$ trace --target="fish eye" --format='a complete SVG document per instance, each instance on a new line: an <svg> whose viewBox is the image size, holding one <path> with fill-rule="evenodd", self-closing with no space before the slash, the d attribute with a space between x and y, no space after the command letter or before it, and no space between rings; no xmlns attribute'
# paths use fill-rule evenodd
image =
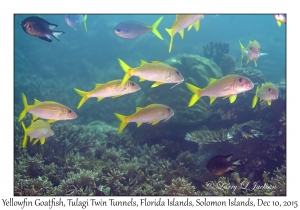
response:
<svg viewBox="0 0 300 210"><path fill-rule="evenodd" d="M252 50L252 47L250 47L250 50Z"/></svg>
<svg viewBox="0 0 300 210"><path fill-rule="evenodd" d="M239 79L240 84L243 80L242 78L239 78Z"/></svg>
<svg viewBox="0 0 300 210"><path fill-rule="evenodd" d="M268 91L271 91L271 88L269 88Z"/></svg>
<svg viewBox="0 0 300 210"><path fill-rule="evenodd" d="M118 29L115 30L118 32L122 31L118 28Z"/></svg>
<svg viewBox="0 0 300 210"><path fill-rule="evenodd" d="M174 72L178 75L180 74L179 71Z"/></svg>
<svg viewBox="0 0 300 210"><path fill-rule="evenodd" d="M71 114L72 112L72 110L68 110L68 113Z"/></svg>
<svg viewBox="0 0 300 210"><path fill-rule="evenodd" d="M130 82L130 85L132 86L136 85L132 82Z"/></svg>
<svg viewBox="0 0 300 210"><path fill-rule="evenodd" d="M172 109L168 108L168 111L171 112L171 110Z"/></svg>

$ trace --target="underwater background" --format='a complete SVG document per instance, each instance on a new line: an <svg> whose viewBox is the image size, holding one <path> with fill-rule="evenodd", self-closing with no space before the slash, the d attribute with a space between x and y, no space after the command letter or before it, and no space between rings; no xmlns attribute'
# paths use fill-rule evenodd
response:
<svg viewBox="0 0 300 210"><path fill-rule="evenodd" d="M31 15L19 15L14 18L14 125L14 195L191 195L286 195L286 65L286 25L278 26L273 15L243 15L207 14L200 21L200 28L197 32L193 29L185 31L183 40L178 33L174 37L172 52L168 52L170 37L164 28L171 28L176 15L99 15L87 14L87 32L82 25L75 30L67 25L63 15L41 14L41 18L58 25L55 30L66 32L50 43L26 34L19 23ZM202 88L207 86L210 78L220 78L231 73L239 74L247 77L256 85L253 89L237 96L236 102L232 103L227 99L218 98L210 105L208 97L202 97L193 107L187 107L192 94L183 83L171 89L170 83L151 89L152 82L146 81L141 83L136 76L129 79L140 85L142 90L116 98L105 98L99 102L93 98L87 100L81 108L76 109L81 97L75 92L74 88L86 91L92 90L96 84L123 78L124 72L118 62L118 57L134 68L140 65L140 60L151 61L160 61L179 69L185 81ZM42 101L53 101L66 105L77 113L77 119L53 122L52 126L54 135L47 138L44 145L28 143L26 148L21 147L25 132L17 118L24 108L21 93L25 94L29 105L33 104L35 99ZM167 121L152 125L144 123L138 128L135 123L129 123L121 133L117 134L120 121L114 114L132 115L138 107L143 107L154 103L164 104L172 108L174 115ZM160 16L164 16L157 29L165 40L161 40L151 32L133 39L124 39L116 35L113 30L122 21L135 20L151 26ZM212 175L205 166L212 156L233 154L234 159L241 157L243 164L235 169L234 173L221 176ZM250 108L257 86L267 82L273 82L279 89L279 97L269 106L263 103ZM241 66L241 50L239 41L246 47L250 41L257 40L261 46L261 51L269 54L258 58L256 68L252 61L247 64L245 57ZM243 125L248 125L257 132L257 136L245 138L240 131ZM251 185L256 182L270 186L262 189L247 190L241 186ZM218 183L240 186L239 190L217 188ZM27 128L30 124L31 116L29 112L23 120Z"/></svg>

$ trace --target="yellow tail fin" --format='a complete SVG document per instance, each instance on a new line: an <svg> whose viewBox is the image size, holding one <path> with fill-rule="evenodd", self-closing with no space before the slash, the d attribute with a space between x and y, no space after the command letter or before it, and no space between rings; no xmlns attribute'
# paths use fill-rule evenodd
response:
<svg viewBox="0 0 300 210"><path fill-rule="evenodd" d="M86 19L87 21L87 14L85 14L84 17L84 27L87 32Z"/></svg>
<svg viewBox="0 0 300 210"><path fill-rule="evenodd" d="M18 121L21 121L25 116L27 112L28 106L26 97L24 93L22 93L22 100L24 105L24 109L21 113L18 119Z"/></svg>
<svg viewBox="0 0 300 210"><path fill-rule="evenodd" d="M82 95L82 98L78 105L77 109L79 109L88 98L88 93L90 92L85 92L75 88L74 89L81 97Z"/></svg>
<svg viewBox="0 0 300 210"><path fill-rule="evenodd" d="M174 36L172 32L172 29L165 28L168 33L170 36L170 41L169 50L169 54L171 52L173 40L173 36Z"/></svg>
<svg viewBox="0 0 300 210"><path fill-rule="evenodd" d="M130 69L132 68L125 63L125 62L118 58L119 63L125 73L124 77L123 78L121 85L123 86L129 79L131 76Z"/></svg>
<svg viewBox="0 0 300 210"><path fill-rule="evenodd" d="M125 128L128 123L127 121L126 123L126 117L128 117L117 113L114 113L117 118L121 121L120 125L118 129L118 134Z"/></svg>
<svg viewBox="0 0 300 210"><path fill-rule="evenodd" d="M258 95L259 87L257 86L255 95L252 102L252 108L254 108L255 107L258 100Z"/></svg>
<svg viewBox="0 0 300 210"><path fill-rule="evenodd" d="M157 28L159 24L163 18L163 16L161 17L151 26L149 28L156 36L162 40L163 40L162 36L161 35L157 29Z"/></svg>
<svg viewBox="0 0 300 210"><path fill-rule="evenodd" d="M21 122L22 127L24 131L24 136L22 146L22 148L25 148L27 144L27 131L25 126L23 122Z"/></svg>
<svg viewBox="0 0 300 210"><path fill-rule="evenodd" d="M188 107L189 107L193 105L198 101L201 96L201 94L203 90L204 89L201 89L189 83L185 83L189 90L193 93L195 94L191 97L189 104L188 103Z"/></svg>

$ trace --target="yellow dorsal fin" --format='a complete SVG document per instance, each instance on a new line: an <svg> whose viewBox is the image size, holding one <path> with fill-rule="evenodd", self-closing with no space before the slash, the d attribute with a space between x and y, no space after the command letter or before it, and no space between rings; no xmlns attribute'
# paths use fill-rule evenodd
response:
<svg viewBox="0 0 300 210"><path fill-rule="evenodd" d="M146 64L148 63L144 60L141 60L141 66L145 65Z"/></svg>
<svg viewBox="0 0 300 210"><path fill-rule="evenodd" d="M96 85L95 83L95 88L97 88L101 86L102 84L97 83Z"/></svg>
<svg viewBox="0 0 300 210"><path fill-rule="evenodd" d="M142 123L143 122L137 122L137 127L139 127Z"/></svg>
<svg viewBox="0 0 300 210"><path fill-rule="evenodd" d="M34 99L34 105L40 103L40 101L36 99Z"/></svg>
<svg viewBox="0 0 300 210"><path fill-rule="evenodd" d="M141 107L136 107L136 113L142 109Z"/></svg>
<svg viewBox="0 0 300 210"><path fill-rule="evenodd" d="M210 85L214 83L217 79L213 78L210 78L209 84L207 85Z"/></svg>
<svg viewBox="0 0 300 210"><path fill-rule="evenodd" d="M178 32L183 40L184 36L184 29L183 29Z"/></svg>
<svg viewBox="0 0 300 210"><path fill-rule="evenodd" d="M159 61L152 61L152 63L160 63L165 64L163 62Z"/></svg>

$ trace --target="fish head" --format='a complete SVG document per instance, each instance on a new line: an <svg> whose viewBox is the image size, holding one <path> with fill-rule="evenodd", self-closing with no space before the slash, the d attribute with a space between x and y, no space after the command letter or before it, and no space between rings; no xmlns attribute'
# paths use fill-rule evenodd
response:
<svg viewBox="0 0 300 210"><path fill-rule="evenodd" d="M183 82L184 80L183 76L182 75L179 71L180 70L175 69L174 71L170 72L167 78L168 81L172 83L177 83L179 84Z"/></svg>
<svg viewBox="0 0 300 210"><path fill-rule="evenodd" d="M23 20L20 25L21 25L24 31L30 34L32 34L33 30L33 27L34 23L30 21L24 20Z"/></svg>
<svg viewBox="0 0 300 210"><path fill-rule="evenodd" d="M117 36L121 37L126 38L127 36L130 32L130 27L123 27L125 26L121 23L119 24L114 28L114 32Z"/></svg>
<svg viewBox="0 0 300 210"><path fill-rule="evenodd" d="M64 19L67 24L71 27L74 28L78 27L81 23L82 22L77 20L75 15L68 15L68 14L64 16Z"/></svg>
<svg viewBox="0 0 300 210"><path fill-rule="evenodd" d="M239 77L236 77L233 86L234 84L234 88L238 93L242 93L245 92L254 88L254 85L251 80L247 78L242 76L237 76Z"/></svg>
<svg viewBox="0 0 300 210"><path fill-rule="evenodd" d="M135 92L141 89L139 85L131 81L127 81L124 87L126 88L124 89L129 91L127 92Z"/></svg>
<svg viewBox="0 0 300 210"><path fill-rule="evenodd" d="M77 116L75 112L71 109L70 108L66 108L62 110L60 114L60 119L62 120L66 120L73 119L77 118Z"/></svg>
<svg viewBox="0 0 300 210"><path fill-rule="evenodd" d="M162 117L167 120L164 121L166 121L171 118L174 114L173 110L169 107L165 106L167 107L164 109L162 116L163 115Z"/></svg>
<svg viewBox="0 0 300 210"><path fill-rule="evenodd" d="M278 89L274 86L275 87L269 86L265 86L263 87L262 87L258 95L259 95L259 97L265 100L268 100L269 101L278 99Z"/></svg>
<svg viewBox="0 0 300 210"><path fill-rule="evenodd" d="M259 47L260 48L256 47L252 47L252 45L249 49L248 54L248 58L251 60L257 60L259 57L261 52L261 48Z"/></svg>

